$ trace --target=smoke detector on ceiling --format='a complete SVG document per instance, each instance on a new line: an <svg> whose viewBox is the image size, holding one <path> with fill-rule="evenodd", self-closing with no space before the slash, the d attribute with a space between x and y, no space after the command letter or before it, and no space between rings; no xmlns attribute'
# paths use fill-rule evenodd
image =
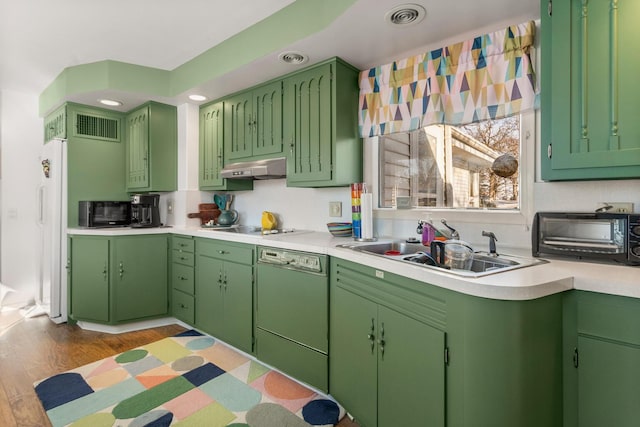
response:
<svg viewBox="0 0 640 427"><path fill-rule="evenodd" d="M394 7L385 14L385 21L392 25L405 27L411 25L417 24L423 20L426 14L426 10L423 6L416 4L402 4Z"/></svg>
<svg viewBox="0 0 640 427"><path fill-rule="evenodd" d="M284 52L279 55L278 58L281 62L294 65L300 65L305 63L308 61L308 57L302 53L290 51L288 52Z"/></svg>

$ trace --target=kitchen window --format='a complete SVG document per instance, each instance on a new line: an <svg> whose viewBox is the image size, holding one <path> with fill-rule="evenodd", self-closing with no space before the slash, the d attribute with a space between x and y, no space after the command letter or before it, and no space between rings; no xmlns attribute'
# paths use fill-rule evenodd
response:
<svg viewBox="0 0 640 427"><path fill-rule="evenodd" d="M393 212L396 218L404 212L408 218L427 211L445 211L447 218L457 217L465 212L486 213L492 216L496 222L528 222L520 214L528 215L534 177L535 113L530 112L502 119L457 126L437 124L425 127L409 132L392 134L365 139L365 180L373 187L378 209L378 217L385 217L384 211ZM397 198L409 197L409 209L398 208ZM510 215L511 219L505 220L499 213Z"/></svg>
<svg viewBox="0 0 640 427"><path fill-rule="evenodd" d="M514 116L503 119L489 120L463 126L456 126L437 124L421 128L411 132L388 135L380 138L379 207L396 207L398 197L408 198L410 207L518 210L520 196L518 166L520 162L520 116Z"/></svg>

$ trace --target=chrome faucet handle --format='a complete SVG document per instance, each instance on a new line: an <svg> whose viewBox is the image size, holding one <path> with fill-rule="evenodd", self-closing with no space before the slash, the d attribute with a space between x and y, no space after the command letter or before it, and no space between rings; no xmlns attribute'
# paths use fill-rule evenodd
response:
<svg viewBox="0 0 640 427"><path fill-rule="evenodd" d="M448 225L445 219L441 219L441 223L447 228L451 231L451 235L452 239L459 240L460 238L459 234L456 229Z"/></svg>
<svg viewBox="0 0 640 427"><path fill-rule="evenodd" d="M489 253L493 255L497 255L496 247L496 243L494 243L498 240L493 232L487 231L482 231L482 236L487 237L489 237L490 241L489 242Z"/></svg>

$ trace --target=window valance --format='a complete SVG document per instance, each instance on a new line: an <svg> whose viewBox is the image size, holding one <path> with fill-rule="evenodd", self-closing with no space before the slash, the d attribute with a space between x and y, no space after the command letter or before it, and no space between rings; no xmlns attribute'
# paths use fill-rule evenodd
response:
<svg viewBox="0 0 640 427"><path fill-rule="evenodd" d="M531 21L468 40L360 72L359 123L361 137L381 135L414 130L431 124L465 124L491 118L500 118L533 109L536 103L535 73L531 64L530 50L534 43L535 23Z"/></svg>

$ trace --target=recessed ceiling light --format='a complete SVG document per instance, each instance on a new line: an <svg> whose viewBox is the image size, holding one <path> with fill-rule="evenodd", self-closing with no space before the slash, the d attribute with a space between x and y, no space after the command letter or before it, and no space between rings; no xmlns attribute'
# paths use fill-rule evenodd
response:
<svg viewBox="0 0 640 427"><path fill-rule="evenodd" d="M206 100L207 98L206 96L195 94L191 94L193 95L189 95L189 99L193 101L197 101L198 102Z"/></svg>
<svg viewBox="0 0 640 427"><path fill-rule="evenodd" d="M99 102L104 105L111 106L121 106L124 104L120 101L108 99L99 99Z"/></svg>
<svg viewBox="0 0 640 427"><path fill-rule="evenodd" d="M405 26L417 24L423 20L426 14L426 10L423 6L415 4L405 4L394 7L385 14L385 21L396 26Z"/></svg>
<svg viewBox="0 0 640 427"><path fill-rule="evenodd" d="M288 52L284 52L279 55L278 58L281 62L294 65L299 65L308 62L308 57L302 53L290 51Z"/></svg>

